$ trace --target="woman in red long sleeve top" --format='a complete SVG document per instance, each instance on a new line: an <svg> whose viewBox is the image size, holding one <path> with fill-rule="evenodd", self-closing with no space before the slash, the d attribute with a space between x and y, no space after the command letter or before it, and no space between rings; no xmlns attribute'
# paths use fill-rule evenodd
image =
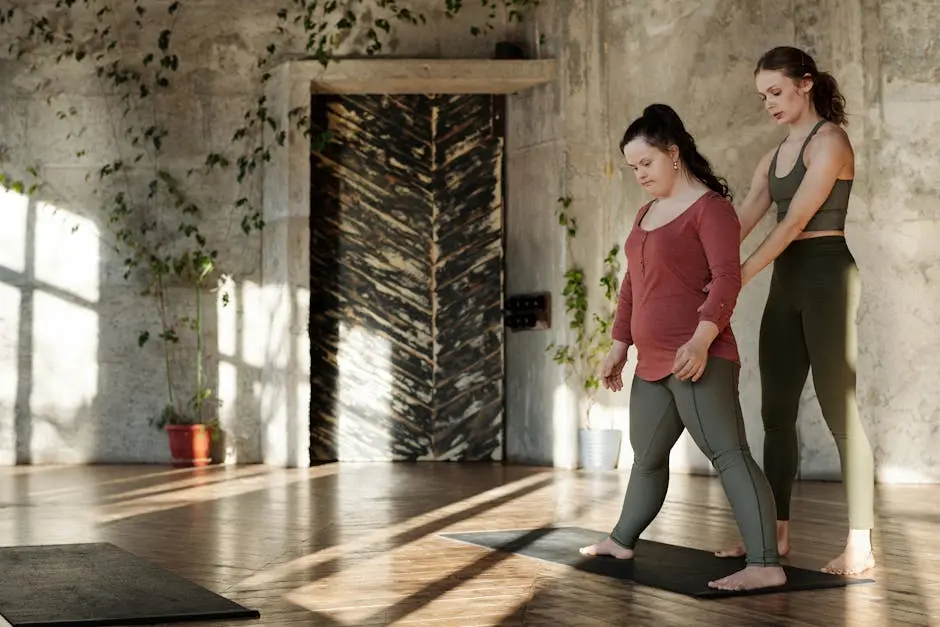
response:
<svg viewBox="0 0 940 627"><path fill-rule="evenodd" d="M700 346L710 354L739 364L737 346L729 323L741 285L738 239L739 223L733 207L720 193L696 190L697 196L683 212L663 223L653 215L644 223L654 203L647 204L638 213L634 226L625 246L629 267L619 299L612 336L615 341L636 347L640 357L636 373L646 381L656 381L672 374L678 351L688 344L687 351ZM703 373L705 361L700 359L689 366L692 380L697 381ZM716 330L718 335L708 345L707 341ZM707 295L702 287L710 283Z"/></svg>
<svg viewBox="0 0 940 627"><path fill-rule="evenodd" d="M630 394L630 436L634 460L620 518L608 538L597 544L582 548L581 554L631 559L636 541L660 510L668 489L669 453L685 429L717 470L747 547L745 568L708 586L721 589L751 589L782 585L787 579L780 565L776 539L774 499L768 482L749 452L738 397L739 357L730 322L741 286L740 255L740 225L726 184L716 176L674 110L663 104L650 105L627 129L619 147L638 181L655 198L640 209L624 246L628 267L621 289L612 335L614 344L603 365L601 375L605 387L617 391L623 388L622 375L629 346L636 346L638 362Z"/></svg>

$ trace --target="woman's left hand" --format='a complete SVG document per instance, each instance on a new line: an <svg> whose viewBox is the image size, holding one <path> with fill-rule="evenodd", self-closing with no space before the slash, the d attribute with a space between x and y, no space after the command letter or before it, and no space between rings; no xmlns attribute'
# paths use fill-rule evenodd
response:
<svg viewBox="0 0 940 627"><path fill-rule="evenodd" d="M693 382L697 382L703 375L706 367L709 345L704 342L692 339L680 347L677 351L672 371L679 380L683 381L691 379Z"/></svg>

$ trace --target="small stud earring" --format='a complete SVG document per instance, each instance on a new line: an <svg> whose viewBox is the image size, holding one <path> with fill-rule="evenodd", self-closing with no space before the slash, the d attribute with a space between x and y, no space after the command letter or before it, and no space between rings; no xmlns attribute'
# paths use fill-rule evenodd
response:
<svg viewBox="0 0 940 627"><path fill-rule="evenodd" d="M679 165L677 160L676 159L673 163L673 169L677 171L679 169Z"/></svg>

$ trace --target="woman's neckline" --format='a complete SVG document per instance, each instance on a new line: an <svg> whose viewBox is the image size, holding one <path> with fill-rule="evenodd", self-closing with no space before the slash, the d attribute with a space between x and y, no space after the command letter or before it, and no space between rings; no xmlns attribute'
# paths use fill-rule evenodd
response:
<svg viewBox="0 0 940 627"><path fill-rule="evenodd" d="M670 220L652 229L646 229L642 224L643 220L654 205L659 199L655 199L648 203L644 209L637 223L638 228L645 233L651 233L664 228L677 221L688 213L694 207L701 202L707 197L715 193L712 189L707 189L683 210Z"/></svg>

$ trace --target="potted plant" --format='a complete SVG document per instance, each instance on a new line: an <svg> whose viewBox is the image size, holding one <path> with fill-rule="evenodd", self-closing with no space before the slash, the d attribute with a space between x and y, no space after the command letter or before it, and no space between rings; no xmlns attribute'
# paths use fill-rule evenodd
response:
<svg viewBox="0 0 940 627"><path fill-rule="evenodd" d="M199 67L199 47L177 45L176 26L193 3L177 0L149 7L139 2L118 8L68 0L29 8L10 7L0 10L0 29L6 40L5 55L28 68L30 63L81 64L94 78L87 85L100 88L109 106L104 112L116 151L108 155L83 144L87 136L78 107L47 93L50 81L36 81L35 90L70 128L60 140L74 155L76 163L90 168L88 178L101 204L101 212L114 237L113 251L124 260L124 279L145 286L158 314L167 397L163 410L150 423L166 431L175 464L206 464L213 445L219 445L218 400L206 383L204 364L202 298L222 283L215 245L232 234L217 228L223 215L249 236L264 229L258 178L277 150L285 148L289 130L273 117L266 94L267 84L280 62L301 52L327 67L337 50L354 41L369 57L382 52L387 43L396 39L395 29L426 24L425 15L394 2L376 6L297 0L266 16L268 36L259 48L252 81L256 93L226 145L214 146L183 175L179 156L165 153L166 145L193 145L187 125L174 125L160 103L186 80L180 69ZM45 178L42 163L21 171L24 164L9 164L0 144L0 185L31 196L41 187L64 197L53 179ZM519 22L539 4L539 0L504 0L508 22ZM288 112L289 124L309 137L311 130L306 108L299 107ZM445 14L452 19L461 11L463 0L445 0ZM492 1L486 28L470 27L475 36L492 28L496 7ZM202 204L192 192L205 196L205 190L219 190L218 198ZM137 345L144 349L152 335L147 330L138 334ZM178 316L176 312L188 310L195 314ZM194 359L184 356L194 347ZM325 136L311 137L312 142L322 141ZM236 198L223 200L230 190Z"/></svg>
<svg viewBox="0 0 940 627"><path fill-rule="evenodd" d="M138 5L135 39L140 41L140 55L125 53L114 13L78 3L58 3L49 15L14 9L0 12L0 26L11 41L10 54L24 63L54 58L56 63L81 63L94 70L98 87L121 105L108 110L108 128L114 135L115 152L93 154L95 162L86 177L101 205L100 210L113 237L112 253L123 262L123 277L133 285L142 285L141 295L152 299L158 329L155 334L162 342L163 372L167 396L160 414L151 418L151 424L166 432L174 466L204 465L213 460L214 445L221 443L216 396L206 383L203 313L203 296L214 291L225 277L218 267L218 252L214 245L229 233L204 233L208 211L227 214L248 237L264 228L260 207L252 198L253 176L270 157L274 144L283 145L283 130L273 126L274 137L261 132L272 123L262 100L244 116L245 125L235 131L226 154L209 151L201 165L184 173L164 151L174 139L165 115L153 100L176 84L176 74L183 63L176 54L173 27L183 4L175 0L162 11L143 17L147 10ZM0 172L0 184L30 195L42 187L46 193L66 197L52 180L43 177L41 163L26 170L37 183L30 185L14 172ZM77 107L64 105L56 117L80 127L63 137L79 165L89 158L89 147L81 144L84 133ZM233 203L200 203L193 193L219 184L219 176L229 171L237 196ZM137 331L137 347L147 347L151 331ZM266 72L275 52L269 46L260 66Z"/></svg>
<svg viewBox="0 0 940 627"><path fill-rule="evenodd" d="M606 252L603 261L603 271L599 281L603 303L593 309L590 305L584 269L573 262L565 272L565 283L562 291L569 329L574 332L574 341L567 344L550 343L547 348L555 362L565 368L565 381L576 380L581 394L579 406L579 442L580 464L583 469L608 470L616 468L619 457L622 435L621 430L610 427L599 427L594 424L591 413L595 405L600 382L598 375L603 360L612 345L610 333L614 318L618 296L620 264L618 260L619 246L614 246ZM558 221L563 228L569 245L576 235L578 228L576 219L569 214L571 197L559 198Z"/></svg>
<svg viewBox="0 0 940 627"><path fill-rule="evenodd" d="M222 442L217 410L219 401L205 382L202 297L208 282L215 269L215 250L210 254L181 255L174 270L177 277L189 280L193 295L194 315L182 317L174 321L169 319L166 309L166 284L162 273L151 269L152 277L151 291L160 304L161 326L160 338L163 343L165 371L167 383L168 401L159 417L151 420L153 425L166 431L174 467L203 466L220 460L217 446ZM180 341L178 329L186 328L191 332L195 351L192 367L194 391L186 403L182 403L174 382L171 347ZM142 332L138 340L139 346L143 347L149 339L149 332Z"/></svg>

